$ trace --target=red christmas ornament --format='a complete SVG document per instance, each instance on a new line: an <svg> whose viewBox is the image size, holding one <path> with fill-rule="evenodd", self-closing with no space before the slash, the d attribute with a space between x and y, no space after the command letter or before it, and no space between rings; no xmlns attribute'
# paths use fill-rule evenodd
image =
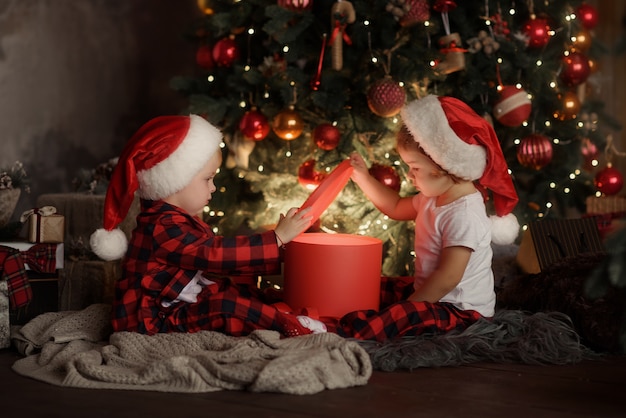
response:
<svg viewBox="0 0 626 418"><path fill-rule="evenodd" d="M577 8L576 13L577 17L580 21L583 27L587 29L593 29L597 24L599 20L598 12L593 6L583 3Z"/></svg>
<svg viewBox="0 0 626 418"><path fill-rule="evenodd" d="M561 79L570 87L579 85L587 80L591 70L588 58L583 53L574 51L563 57L562 62L563 66L561 74Z"/></svg>
<svg viewBox="0 0 626 418"><path fill-rule="evenodd" d="M245 112L239 124L239 129L246 138L256 141L261 141L269 134L270 128L267 118L253 106L249 111Z"/></svg>
<svg viewBox="0 0 626 418"><path fill-rule="evenodd" d="M338 128L328 123L324 123L319 125L313 130L312 137L317 147L323 150L328 151L335 149L338 145L341 138L341 134Z"/></svg>
<svg viewBox="0 0 626 418"><path fill-rule="evenodd" d="M621 173L616 169L612 167L611 163L607 163L607 166L596 174L594 181L595 186L598 190L606 195L615 195L622 189L623 185L623 177Z"/></svg>
<svg viewBox="0 0 626 418"><path fill-rule="evenodd" d="M409 10L400 18L399 22L401 26L406 27L414 25L421 22L424 22L430 19L430 8L429 4L427 0L406 0L405 5L409 7Z"/></svg>
<svg viewBox="0 0 626 418"><path fill-rule="evenodd" d="M532 18L523 25L522 30L524 34L528 37L528 47L533 48L540 48L546 45L550 39L550 28L548 24L546 19L540 18Z"/></svg>
<svg viewBox="0 0 626 418"><path fill-rule="evenodd" d="M532 134L523 138L517 148L517 159L519 163L525 167L539 170L547 165L551 162L553 154L552 141L547 137L540 134Z"/></svg>
<svg viewBox="0 0 626 418"><path fill-rule="evenodd" d="M299 167L298 172L298 180L301 185L308 189L313 189L317 188L326 175L325 173L319 172L315 170L316 163L315 159L311 159L306 161Z"/></svg>
<svg viewBox="0 0 626 418"><path fill-rule="evenodd" d="M277 4L281 7L295 12L299 12L311 9L313 4L313 0L278 0Z"/></svg>
<svg viewBox="0 0 626 418"><path fill-rule="evenodd" d="M224 67L230 67L235 61L239 59L240 55L240 51L238 46L233 36L223 38L215 43L212 52L213 59L215 63L219 66Z"/></svg>
<svg viewBox="0 0 626 418"><path fill-rule="evenodd" d="M206 69L211 69L214 67L214 63L212 55L212 49L207 45L201 45L196 52L196 62L199 67Z"/></svg>
<svg viewBox="0 0 626 418"><path fill-rule="evenodd" d="M393 167L375 163L369 168L369 173L381 183L395 191L399 192L401 185L401 181L399 176L396 171Z"/></svg>
<svg viewBox="0 0 626 418"><path fill-rule="evenodd" d="M500 99L494 104L493 111L494 117L502 124L506 126L513 127L518 126L528 119L532 109L531 102L526 91L523 89L510 85L503 87L500 93Z"/></svg>
<svg viewBox="0 0 626 418"><path fill-rule="evenodd" d="M390 117L398 114L401 109L404 105L406 100L406 94L403 88L389 76L385 76L384 78L377 81L371 85L367 93L367 100L369 109L375 114L382 117Z"/></svg>
<svg viewBox="0 0 626 418"><path fill-rule="evenodd" d="M452 0L436 0L433 6L433 10L434 10L441 13L447 13L455 9L457 6L456 2Z"/></svg>
<svg viewBox="0 0 626 418"><path fill-rule="evenodd" d="M562 121L574 119L576 118L581 108L581 104L577 94L573 92L569 91L564 94L559 94L558 98L560 99L562 104L560 109L554 112L553 116L558 119Z"/></svg>

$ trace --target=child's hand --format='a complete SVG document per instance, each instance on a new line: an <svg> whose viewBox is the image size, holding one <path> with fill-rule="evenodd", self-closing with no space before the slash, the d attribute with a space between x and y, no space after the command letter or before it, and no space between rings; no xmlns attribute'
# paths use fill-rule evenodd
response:
<svg viewBox="0 0 626 418"><path fill-rule="evenodd" d="M366 177L370 175L367 165L365 161L359 153L354 152L350 154L350 161L353 168L353 172L350 178L359 185Z"/></svg>
<svg viewBox="0 0 626 418"><path fill-rule="evenodd" d="M306 230L311 224L313 216L309 215L311 208L300 210L297 208L291 208L286 215L281 214L280 219L275 229L275 232L279 241L279 245L285 244L289 242Z"/></svg>

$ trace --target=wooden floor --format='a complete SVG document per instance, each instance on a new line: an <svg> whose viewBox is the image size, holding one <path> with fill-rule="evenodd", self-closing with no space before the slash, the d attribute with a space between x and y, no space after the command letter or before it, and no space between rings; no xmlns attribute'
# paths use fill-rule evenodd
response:
<svg viewBox="0 0 626 418"><path fill-rule="evenodd" d="M201 394L182 394L139 391L78 389L63 388L20 376L11 370L11 365L20 355L10 349L2 349L0 353L0 416L10 418L26 417L67 418L183 417L187 418L204 417L252 418L271 417L312 417L373 418L426 417L448 418L457 417L505 418L616 417L626 417L626 356L613 356L566 366L534 366L515 364L480 363L461 367L429 368L393 373L375 372L366 386L336 390L329 390L313 395L300 396L271 393L256 393L225 391Z"/></svg>

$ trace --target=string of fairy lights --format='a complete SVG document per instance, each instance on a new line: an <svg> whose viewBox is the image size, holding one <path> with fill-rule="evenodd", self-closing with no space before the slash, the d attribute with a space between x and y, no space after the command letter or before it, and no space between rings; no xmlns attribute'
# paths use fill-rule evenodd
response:
<svg viewBox="0 0 626 418"><path fill-rule="evenodd" d="M580 100L575 93L567 96L562 109L557 110L551 115L535 115L520 122L522 126L534 132L537 126L541 130L550 130L554 122L566 118L577 119L576 128L582 131L595 131L597 127L597 120L586 120L580 113ZM545 185L546 189L542 195L548 198L542 202L533 202L537 219L547 216L558 200L554 193L570 194L572 190L571 184L577 180L584 172L581 168L576 168L564 177L554 179ZM578 49L588 46L591 41L588 31L572 34L572 25L578 17L575 10L566 10L564 15L556 20L564 23L559 29L547 28L548 40L560 31L565 30L570 43L563 46L562 54L565 59ZM292 80L293 99L278 116L288 114L282 126L287 127L284 133L278 135L285 140L284 158L288 159L292 158L291 141L299 137L305 128L300 116L292 110L296 100L297 84ZM362 220L356 233L364 235L377 235L389 230L391 219L379 213L376 217L368 217ZM369 43L370 62L375 65L382 65L386 73L390 73L391 51L376 52ZM418 82L395 81L401 90L411 86L419 97L428 93L429 81ZM548 83L550 88L557 92L572 90L564 85L561 77L563 62ZM494 26L503 23L495 21L489 12L489 3L485 0L485 10L484 25L490 36L494 37ZM403 173L403 163L396 154L387 152L383 157L389 165L397 169L398 173ZM567 139L551 136L549 140L551 146L557 147L561 145L570 144L573 139ZM253 97L242 97L238 105L244 110L255 106ZM330 233L340 233L341 224L333 223L329 225L323 225L322 229ZM368 31L368 39L371 39L372 23L366 18L356 23ZM245 31L248 37L248 51L252 49L253 38L256 33L255 28L251 27ZM225 217L224 211L214 211L207 205L204 213L211 217ZM446 9L442 9L440 15L447 33L451 32ZM401 190L406 191L411 190L412 186L408 180L401 175L400 184ZM211 14L209 2L201 0L197 4L207 15ZM397 113L387 118L391 126L397 126L400 122ZM243 71L248 72L253 70L249 52ZM597 168L600 163L597 156L593 156L588 162L592 168ZM521 135L512 139L513 144L518 147L524 142L525 137ZM538 71L545 65L540 52L535 64ZM514 0L506 12L512 17L517 13ZM433 27L437 24L430 18L420 23L427 28ZM498 66L507 65L505 56L499 55L496 60ZM213 74L207 74L208 83L222 82ZM263 100L270 100L271 91L267 87L262 94ZM262 174L266 169L262 162L252 169ZM516 89L526 92L524 85L520 82L512 84ZM317 77L321 69L321 64L326 46L322 46ZM290 44L284 44L281 49L284 55L290 52ZM434 69L441 63L432 59L428 64ZM529 0L528 5L534 20L533 2ZM313 191L317 184L307 184L303 186ZM495 87L499 93L504 87L500 81ZM526 93L528 102L532 103L533 97L532 93ZM322 169L327 174L332 170L332 166L327 166ZM612 154L622 156L613 145ZM237 176L244 179L246 172L240 171ZM431 86L436 94L437 84L433 82ZM222 187L216 192L227 193L226 189ZM594 69L595 63L589 59L589 65ZM329 121L332 126L337 126L337 121ZM426 31L430 45L430 32ZM222 143L221 147L227 147L227 143ZM278 201L270 205L281 205ZM598 191L596 196L601 196L602 192ZM509 170L513 178L516 174ZM276 121L272 121L272 125L276 125Z"/></svg>

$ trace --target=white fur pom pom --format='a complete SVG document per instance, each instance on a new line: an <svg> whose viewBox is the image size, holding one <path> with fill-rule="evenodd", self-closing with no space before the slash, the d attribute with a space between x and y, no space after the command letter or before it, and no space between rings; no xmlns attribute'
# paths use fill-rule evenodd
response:
<svg viewBox="0 0 626 418"><path fill-rule="evenodd" d="M126 235L119 229L114 229L110 231L100 228L93 233L90 238L90 245L93 252L102 259L108 261L116 260L122 258L126 253L128 245Z"/></svg>
<svg viewBox="0 0 626 418"><path fill-rule="evenodd" d="M513 244L517 237L518 236L520 227L517 218L511 213L502 217L495 216L490 216L492 224L492 243L499 245L508 245Z"/></svg>

